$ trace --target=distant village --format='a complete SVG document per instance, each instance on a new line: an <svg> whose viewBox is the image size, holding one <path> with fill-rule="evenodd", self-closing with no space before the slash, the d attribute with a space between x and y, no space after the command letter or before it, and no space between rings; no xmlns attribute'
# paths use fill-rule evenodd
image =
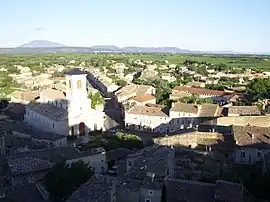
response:
<svg viewBox="0 0 270 202"><path fill-rule="evenodd" d="M12 67L15 71L11 73L8 68L0 67L0 72L11 78L10 85L16 84L11 93L0 92L3 99L1 106L0 124L1 150L0 200L19 202L23 201L19 192L24 193L26 202L52 201L49 192L44 184L44 178L54 165L64 162L68 164L81 161L92 166L94 172L93 176L74 191L65 201L70 202L124 202L128 201L139 202L251 202L258 201L250 189L240 180L233 180L233 176L241 176L248 173L254 168L259 170L258 176L270 172L270 109L269 99L252 99L252 95L247 92L248 85L255 79L270 78L270 72L256 71L252 69L228 69L214 64L190 61L180 65L171 63L166 60L162 63L148 60L135 60L128 63L113 60L107 60L104 66L91 66L85 61L79 63L75 60L68 61L68 66L56 64L46 67L40 62L41 72L19 64ZM122 136L126 134L137 137L143 144L143 148L124 148L120 145L113 148L104 147L111 137ZM97 139L103 143L97 144Z"/></svg>

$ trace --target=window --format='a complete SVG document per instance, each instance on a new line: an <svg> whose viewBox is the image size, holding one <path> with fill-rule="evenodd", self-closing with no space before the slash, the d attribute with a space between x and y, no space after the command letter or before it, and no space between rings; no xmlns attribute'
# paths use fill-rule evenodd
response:
<svg viewBox="0 0 270 202"><path fill-rule="evenodd" d="M152 196L154 195L154 191L153 190L149 190L148 193L151 197Z"/></svg>
<svg viewBox="0 0 270 202"><path fill-rule="evenodd" d="M260 158L261 156L261 152L259 152L261 151L257 152L257 157Z"/></svg>
<svg viewBox="0 0 270 202"><path fill-rule="evenodd" d="M243 151L241 151L241 158L245 158L245 152Z"/></svg>
<svg viewBox="0 0 270 202"><path fill-rule="evenodd" d="M151 202L151 199L145 199L145 202Z"/></svg>
<svg viewBox="0 0 270 202"><path fill-rule="evenodd" d="M132 166L132 165L131 161L128 161L128 166Z"/></svg>
<svg viewBox="0 0 270 202"><path fill-rule="evenodd" d="M54 122L53 124L53 128L55 128Z"/></svg>
<svg viewBox="0 0 270 202"><path fill-rule="evenodd" d="M77 88L80 89L81 87L81 80L78 80L77 83Z"/></svg>
<svg viewBox="0 0 270 202"><path fill-rule="evenodd" d="M69 80L69 88L71 88L71 80Z"/></svg>

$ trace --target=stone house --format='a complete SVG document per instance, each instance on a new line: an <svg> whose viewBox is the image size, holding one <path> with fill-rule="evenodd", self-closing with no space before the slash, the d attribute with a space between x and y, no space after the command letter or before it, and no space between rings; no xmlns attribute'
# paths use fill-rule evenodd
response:
<svg viewBox="0 0 270 202"><path fill-rule="evenodd" d="M227 116L260 116L261 114L261 113L257 106L253 105L255 106L232 106L228 107L228 112Z"/></svg>
<svg viewBox="0 0 270 202"><path fill-rule="evenodd" d="M17 90L8 95L9 99L10 97L10 102L17 103L28 104L32 101L34 101L38 98L38 94L37 92L25 91L19 91Z"/></svg>
<svg viewBox="0 0 270 202"><path fill-rule="evenodd" d="M137 130L165 133L181 130L181 129L192 128L198 127L198 125L208 119L210 123L215 122L215 117L219 117L219 106L214 104L201 104L203 105L180 103L173 103L171 108L169 111L168 109L158 105L150 105L150 104L143 106L134 106L129 109L125 111L125 119L126 127Z"/></svg>
<svg viewBox="0 0 270 202"><path fill-rule="evenodd" d="M155 146L148 147L141 150L136 153L130 155L125 158L124 163L120 163L118 166L118 183L116 187L116 196L117 202L123 202L127 201L138 202L142 201L147 202L161 202L161 198L163 185L163 181L164 177L172 172L172 163L174 156L174 150L170 148L162 146L154 145ZM124 166L124 169L120 168Z"/></svg>
<svg viewBox="0 0 270 202"><path fill-rule="evenodd" d="M30 139L34 144L41 144L46 145L49 147L56 147L67 146L67 136L65 136L53 133L37 130L34 129L22 123L9 123L5 125L5 129L4 130L8 132L11 132L13 136L17 137Z"/></svg>
<svg viewBox="0 0 270 202"><path fill-rule="evenodd" d="M84 151L80 151L79 149L72 147L53 147L55 148L51 148L29 151L9 154L9 158L16 159L28 157L30 157L47 161L51 162L53 164L65 162L69 164L75 162L82 161L85 163L90 165L97 174L106 173L107 171L106 151L102 148L97 148L90 150Z"/></svg>
<svg viewBox="0 0 270 202"><path fill-rule="evenodd" d="M138 130L146 130L154 132L166 132L170 129L168 124L170 120L167 110L160 106L148 106L150 105L143 106L139 106L135 105L125 112L125 126L128 128Z"/></svg>
<svg viewBox="0 0 270 202"><path fill-rule="evenodd" d="M115 93L116 97L118 102L123 102L129 99L134 97L139 96L150 94L151 95L155 95L156 89L154 87L146 85L142 85L130 84L128 85L123 87L117 91Z"/></svg>
<svg viewBox="0 0 270 202"><path fill-rule="evenodd" d="M30 181L41 181L45 176L49 168L51 168L52 164L50 161L29 157L26 157L22 158L12 158L8 160L11 171L12 181L12 185L14 185L26 183Z"/></svg>
<svg viewBox="0 0 270 202"><path fill-rule="evenodd" d="M270 129L267 127L235 126L232 127L232 132L235 142L237 146L235 151L234 158L235 163L244 164L254 164L260 162L260 163L264 161L263 157L264 159L265 154L269 154L270 152Z"/></svg>
<svg viewBox="0 0 270 202"><path fill-rule="evenodd" d="M254 200L253 196L249 193L243 185L236 183L221 180L217 180L216 183L208 183L189 180L177 179L169 176L165 178L164 182L166 189L166 194L167 198L166 202L177 202L179 201L198 202L253 202Z"/></svg>
<svg viewBox="0 0 270 202"><path fill-rule="evenodd" d="M116 180L114 177L101 175L93 175L87 182L82 185L68 198L66 202L78 202L78 201L82 202L86 202L90 200L92 201L90 202L117 202L116 199Z"/></svg>

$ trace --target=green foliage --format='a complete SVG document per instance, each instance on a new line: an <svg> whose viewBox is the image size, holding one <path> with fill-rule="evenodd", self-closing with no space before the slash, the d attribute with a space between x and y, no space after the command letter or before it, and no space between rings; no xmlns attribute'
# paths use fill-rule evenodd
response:
<svg viewBox="0 0 270 202"><path fill-rule="evenodd" d="M116 85L121 86L126 86L127 84L127 82L125 80L121 79L116 79L115 82Z"/></svg>
<svg viewBox="0 0 270 202"><path fill-rule="evenodd" d="M213 100L210 98L200 98L196 96L192 95L193 96L187 96L183 97L180 99L179 100L180 102L185 103L201 104L213 104Z"/></svg>
<svg viewBox="0 0 270 202"><path fill-rule="evenodd" d="M79 186L87 181L94 173L90 166L89 166L85 164L81 161L78 162L74 163L73 162L70 166L67 164L63 163L54 165L50 171L46 174L45 179L45 184L51 198L56 201L62 201L67 199Z"/></svg>
<svg viewBox="0 0 270 202"><path fill-rule="evenodd" d="M206 83L205 88L212 90L221 90L222 91L226 89L227 87L227 86L220 84L207 84Z"/></svg>
<svg viewBox="0 0 270 202"><path fill-rule="evenodd" d="M96 136L94 140L88 143L88 146L91 148L102 147L107 151L112 150L118 148L136 149L140 149L144 147L143 143L140 138L139 138L135 135L130 134L126 134L119 132L118 132L114 135L100 136Z"/></svg>
<svg viewBox="0 0 270 202"><path fill-rule="evenodd" d="M42 63L42 67L48 67L55 64L67 66L70 60L75 60L76 62L75 66L85 60L85 66L91 66L98 67L107 66L107 60L114 60L118 62L122 62L128 66L135 69L141 67L133 62L136 60L146 61L144 60L152 61L156 64L164 64L164 61L167 60L171 63L178 64L182 64L186 61L194 61L200 65L206 65L210 67L208 68L213 68L217 71L223 71L229 69L242 69L251 68L255 70L262 69L269 70L270 64L269 56L262 56L218 55L207 55L167 54L153 54L149 53L145 54L136 54L130 53L132 54L38 54L34 55L10 54L6 54L0 55L0 66L11 68L14 65L18 65L27 66L34 69Z"/></svg>
<svg viewBox="0 0 270 202"><path fill-rule="evenodd" d="M100 105L104 105L105 102L103 97L102 96L99 92L95 92L97 93L90 93L88 96L89 99L90 97L91 101L91 108L96 109L97 106Z"/></svg>
<svg viewBox="0 0 270 202"><path fill-rule="evenodd" d="M270 98L270 78L258 78L253 80L248 84L247 88L247 92L253 96L254 101L257 101L259 99L263 99Z"/></svg>

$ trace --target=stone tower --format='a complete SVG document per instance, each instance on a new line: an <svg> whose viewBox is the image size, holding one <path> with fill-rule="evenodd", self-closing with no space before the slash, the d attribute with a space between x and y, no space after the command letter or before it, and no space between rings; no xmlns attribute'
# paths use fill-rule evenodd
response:
<svg viewBox="0 0 270 202"><path fill-rule="evenodd" d="M68 101L68 111L70 115L81 114L88 111L89 110L90 102L88 98L86 97L88 96L86 87L87 83L86 77L87 75L86 73L77 68L71 70L66 73L66 98Z"/></svg>

